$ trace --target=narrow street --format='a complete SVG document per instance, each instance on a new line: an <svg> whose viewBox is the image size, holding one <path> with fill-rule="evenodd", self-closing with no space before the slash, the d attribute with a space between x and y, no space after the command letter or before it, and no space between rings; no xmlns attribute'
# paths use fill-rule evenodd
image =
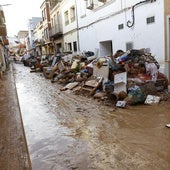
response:
<svg viewBox="0 0 170 170"><path fill-rule="evenodd" d="M60 91L61 84L53 83L49 80L45 79L42 73L30 73L30 68L22 66L24 64L14 64L14 72L17 90L22 116L29 152L33 170L119 170L166 170L170 169L170 129L165 127L165 123L170 123L170 100L162 102L158 105L150 106L145 105L129 106L125 109L122 109L104 105L101 101L79 95L76 95L69 91Z"/></svg>

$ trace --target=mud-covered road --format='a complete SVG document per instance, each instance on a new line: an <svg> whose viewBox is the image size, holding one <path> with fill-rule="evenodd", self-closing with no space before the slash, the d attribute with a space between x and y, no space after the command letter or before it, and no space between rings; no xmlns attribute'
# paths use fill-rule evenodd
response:
<svg viewBox="0 0 170 170"><path fill-rule="evenodd" d="M14 64L15 70L16 83L26 136L33 170L128 170L166 170L170 169L170 129L165 127L165 123L170 123L170 101L162 102L159 105L151 106L142 105L138 106L130 106L125 109L113 109L115 107L107 106L94 99L76 95L68 91L60 91L61 84L55 83L51 83L50 80L45 79L42 73L30 73L30 68L25 67L21 64Z"/></svg>

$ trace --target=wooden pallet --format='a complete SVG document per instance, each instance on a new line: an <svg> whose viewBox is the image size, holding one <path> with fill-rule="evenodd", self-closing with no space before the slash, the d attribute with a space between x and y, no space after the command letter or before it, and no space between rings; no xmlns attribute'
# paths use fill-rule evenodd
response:
<svg viewBox="0 0 170 170"><path fill-rule="evenodd" d="M81 90L83 90L89 93L89 95L93 95L97 89L101 84L103 80L103 77L95 77L93 76L82 85Z"/></svg>

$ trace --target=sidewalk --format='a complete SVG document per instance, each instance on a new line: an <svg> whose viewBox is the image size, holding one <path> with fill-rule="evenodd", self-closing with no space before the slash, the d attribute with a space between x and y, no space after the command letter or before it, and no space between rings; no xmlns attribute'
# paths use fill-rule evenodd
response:
<svg viewBox="0 0 170 170"><path fill-rule="evenodd" d="M12 63L10 66L10 70L6 72L3 76L3 80L0 79L0 170L31 170L31 165L27 147L27 145L22 122L21 114L16 91L15 82L12 69Z"/></svg>

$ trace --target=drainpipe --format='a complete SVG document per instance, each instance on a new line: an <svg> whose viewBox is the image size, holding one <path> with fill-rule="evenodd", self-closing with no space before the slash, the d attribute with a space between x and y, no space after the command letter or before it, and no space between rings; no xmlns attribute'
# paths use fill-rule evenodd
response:
<svg viewBox="0 0 170 170"><path fill-rule="evenodd" d="M127 23L127 27L131 28L132 27L134 26L135 22L135 10L134 12L135 8L136 7L144 3L152 2L151 3L155 0L145 0L143 1L142 1L132 6L132 21L128 20Z"/></svg>
<svg viewBox="0 0 170 170"><path fill-rule="evenodd" d="M75 0L76 14L77 30L77 51L80 52L80 47L79 34L79 29L78 16L78 11L77 0Z"/></svg>

